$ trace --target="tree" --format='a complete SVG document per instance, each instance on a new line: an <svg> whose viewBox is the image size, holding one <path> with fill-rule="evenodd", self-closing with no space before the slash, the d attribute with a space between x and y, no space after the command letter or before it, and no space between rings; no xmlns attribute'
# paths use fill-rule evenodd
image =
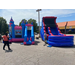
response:
<svg viewBox="0 0 75 75"><path fill-rule="evenodd" d="M28 20L24 19L23 18L19 24L20 27L23 20L24 20L24 23L28 22L26 21Z"/></svg>
<svg viewBox="0 0 75 75"><path fill-rule="evenodd" d="M7 22L3 17L0 17L0 34L4 34L8 31L8 27Z"/></svg>
<svg viewBox="0 0 75 75"><path fill-rule="evenodd" d="M39 26L37 26L37 33L39 33Z"/></svg>
<svg viewBox="0 0 75 75"><path fill-rule="evenodd" d="M31 18L32 19L27 20L29 21L27 22L31 24L33 21L34 32L37 32L37 25L36 20Z"/></svg>

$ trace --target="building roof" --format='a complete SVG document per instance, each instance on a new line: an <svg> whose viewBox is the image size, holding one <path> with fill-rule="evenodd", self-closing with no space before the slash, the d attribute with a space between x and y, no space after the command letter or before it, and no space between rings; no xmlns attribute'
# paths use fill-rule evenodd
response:
<svg viewBox="0 0 75 75"><path fill-rule="evenodd" d="M68 22L67 26L75 26L75 21L66 21ZM66 22L59 22L61 23L57 23L58 27L64 27L66 24Z"/></svg>

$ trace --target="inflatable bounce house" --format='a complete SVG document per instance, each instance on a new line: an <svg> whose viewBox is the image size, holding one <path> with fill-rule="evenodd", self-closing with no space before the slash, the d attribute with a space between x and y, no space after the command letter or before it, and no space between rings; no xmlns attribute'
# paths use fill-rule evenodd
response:
<svg viewBox="0 0 75 75"><path fill-rule="evenodd" d="M42 20L42 27L40 31L40 34L43 41L45 40L45 36L44 35L48 36L46 37L47 39L47 43L52 46L59 46L57 47L64 46L73 46L74 44L73 39L74 41L74 37L75 36L62 34L58 27L57 23L56 22L56 18L58 17L43 17Z"/></svg>
<svg viewBox="0 0 75 75"><path fill-rule="evenodd" d="M24 21L22 21L21 26L16 26L14 23L13 19L11 18L9 25L9 35L10 39L9 37L9 42L23 42L25 44L23 45L30 44L34 44L34 36L33 25L32 24L28 24L26 23L25 25Z"/></svg>

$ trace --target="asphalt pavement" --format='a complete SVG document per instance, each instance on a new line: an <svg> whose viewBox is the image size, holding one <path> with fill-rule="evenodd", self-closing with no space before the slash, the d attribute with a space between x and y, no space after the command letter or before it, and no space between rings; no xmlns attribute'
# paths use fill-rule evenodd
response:
<svg viewBox="0 0 75 75"><path fill-rule="evenodd" d="M74 46L72 47L46 47L49 45L47 44L44 46L45 43L40 39L42 38L38 39L35 39L35 45L22 45L19 43L12 43L10 46L12 50L9 51L7 47L6 46L6 50L3 50L3 43L0 43L0 65L75 65L75 34L74 37Z"/></svg>

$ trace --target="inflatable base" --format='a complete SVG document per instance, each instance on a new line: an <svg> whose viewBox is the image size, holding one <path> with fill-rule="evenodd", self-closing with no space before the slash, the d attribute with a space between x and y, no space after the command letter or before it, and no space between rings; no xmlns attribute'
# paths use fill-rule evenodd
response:
<svg viewBox="0 0 75 75"><path fill-rule="evenodd" d="M73 39L74 41L74 36L49 36L48 39L47 43L50 45L55 46L59 46L57 47L64 46L73 46L74 44Z"/></svg>

